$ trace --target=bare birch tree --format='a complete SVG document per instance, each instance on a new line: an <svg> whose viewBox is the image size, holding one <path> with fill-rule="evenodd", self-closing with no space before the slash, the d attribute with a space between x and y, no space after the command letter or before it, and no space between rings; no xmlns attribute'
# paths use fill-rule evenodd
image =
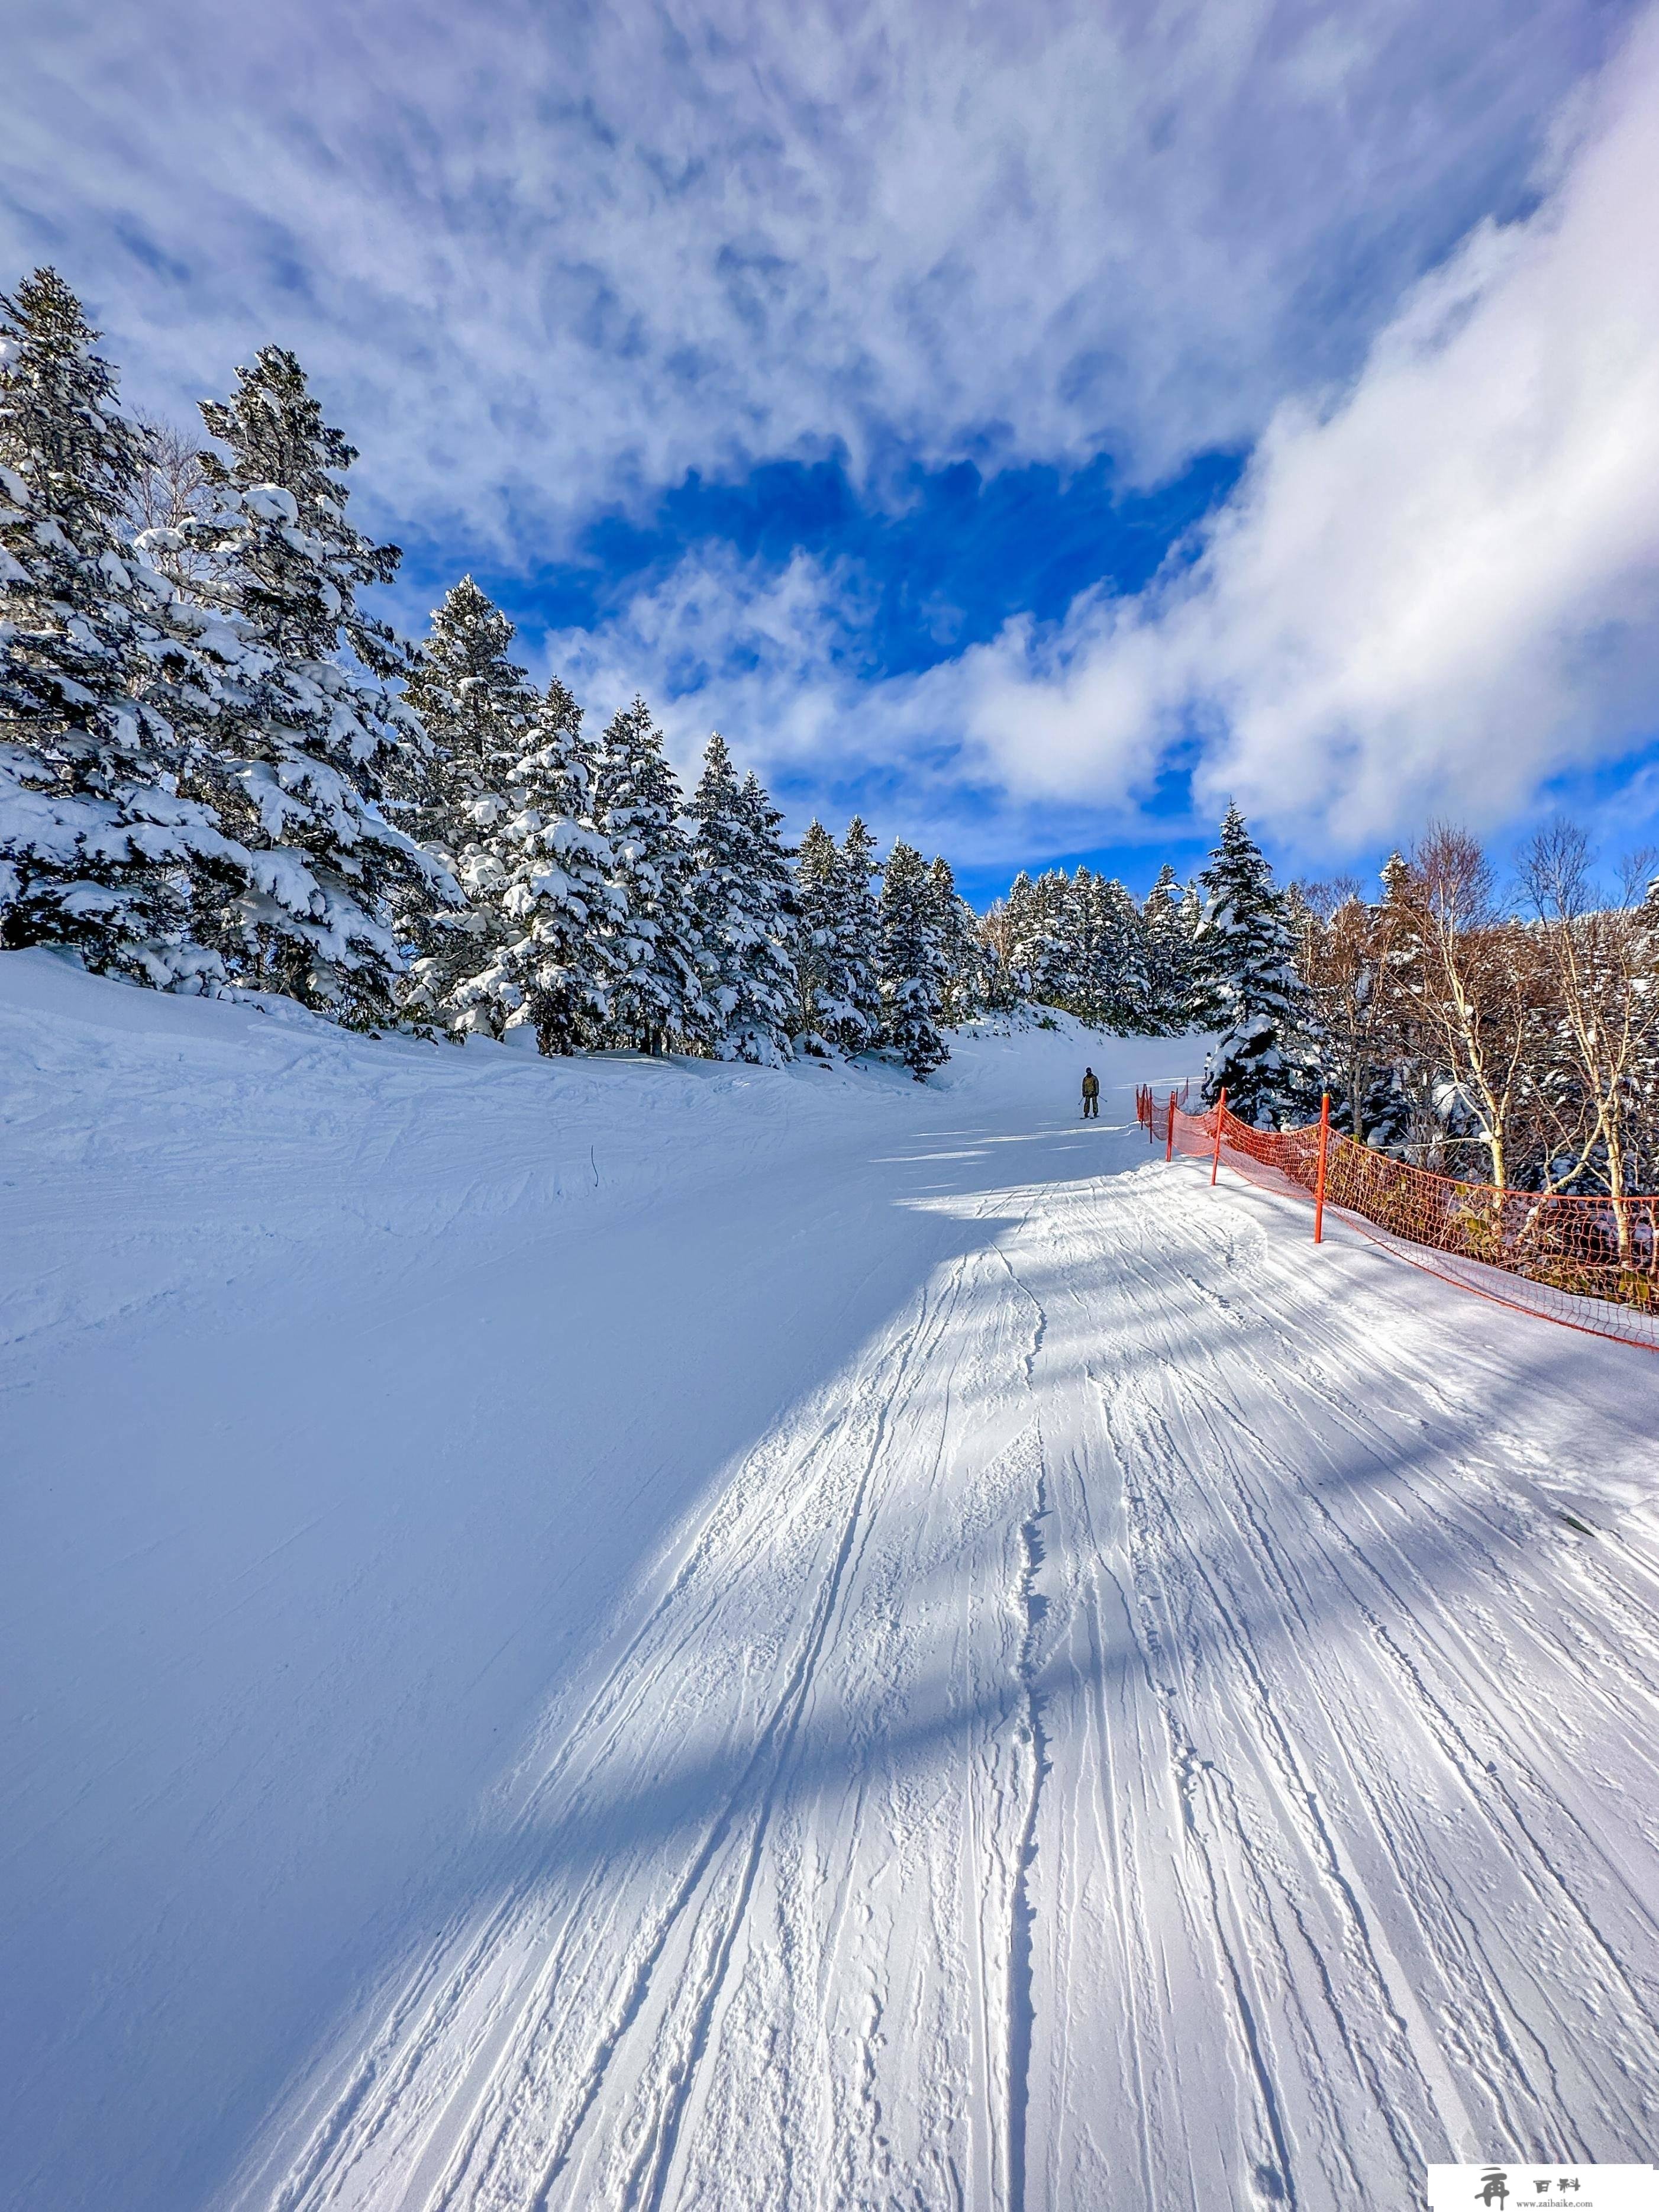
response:
<svg viewBox="0 0 1659 2212"><path fill-rule="evenodd" d="M1562 1132L1565 1156L1547 1165L1545 1188L1571 1183L1594 1161L1614 1200L1629 1194L1632 1157L1639 1158L1649 1107L1641 1078L1655 1016L1650 948L1643 921L1643 888L1651 855L1637 855L1626 863L1614 898L1597 896L1594 854L1582 828L1561 820L1536 833L1525 850L1520 873L1536 918L1535 936L1547 967L1554 1025L1570 1070L1572 1110ZM1615 1208L1622 1261L1630 1233L1623 1207Z"/></svg>
<svg viewBox="0 0 1659 2212"><path fill-rule="evenodd" d="M1420 940L1419 1012L1460 1102L1472 1118L1487 1158L1491 1183L1505 1189L1511 1177L1511 1135L1524 1099L1540 1031L1539 961L1530 936L1500 909L1492 864L1479 842L1466 831L1443 823L1431 828L1415 850L1411 872Z"/></svg>
<svg viewBox="0 0 1659 2212"><path fill-rule="evenodd" d="M177 588L186 591L206 574L211 563L206 551L191 544L187 526L205 520L216 504L199 449L200 439L162 421L139 417L145 448L143 463L134 483L129 506L129 521L133 534L146 533L146 549L153 563Z"/></svg>

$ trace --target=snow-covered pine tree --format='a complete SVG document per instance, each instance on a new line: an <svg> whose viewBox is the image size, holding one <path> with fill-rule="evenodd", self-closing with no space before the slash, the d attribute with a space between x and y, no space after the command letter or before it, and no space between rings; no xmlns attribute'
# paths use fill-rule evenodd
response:
<svg viewBox="0 0 1659 2212"><path fill-rule="evenodd" d="M686 810L691 823L690 898L707 1021L701 1041L714 1058L739 1058L735 1039L746 1025L748 932L746 836L738 817L738 780L725 739L714 731L706 744L702 771Z"/></svg>
<svg viewBox="0 0 1659 2212"><path fill-rule="evenodd" d="M1224 1085L1230 1108L1240 1119L1264 1127L1303 1119L1316 1106L1317 1087L1309 1065L1307 1032L1310 1013L1307 992L1294 966L1294 947L1284 896L1236 805L1230 805L1221 828L1220 839L1199 880L1207 894L1195 946L1201 980L1220 1012L1221 1036L1206 1061L1203 1096L1212 1103Z"/></svg>
<svg viewBox="0 0 1659 2212"><path fill-rule="evenodd" d="M795 895L799 920L796 956L796 1033L806 1050L824 1057L833 1048L830 1030L848 1009L841 969L837 926L841 911L841 852L828 830L815 817L802 837L795 867Z"/></svg>
<svg viewBox="0 0 1659 2212"><path fill-rule="evenodd" d="M1018 1003L1033 1003L1036 1001L1037 958L1042 928L1042 901L1030 872L1023 869L1015 876L1006 902L1004 916L1005 956L1011 986Z"/></svg>
<svg viewBox="0 0 1659 2212"><path fill-rule="evenodd" d="M883 1040L921 1081L948 1059L948 1050L939 1032L944 965L938 941L935 908L925 864L919 851L898 840L885 862L880 902Z"/></svg>
<svg viewBox="0 0 1659 2212"><path fill-rule="evenodd" d="M617 711L602 736L594 761L594 825L611 848L614 908L605 933L611 984L607 1034L652 1054L675 1042L693 1043L705 1036L709 1018L701 987L700 952L691 898L692 861L689 842L681 827L682 793L645 701L637 696L629 708Z"/></svg>
<svg viewBox="0 0 1659 2212"><path fill-rule="evenodd" d="M1165 862L1147 898L1141 915L1147 966L1146 1018L1151 1034L1177 1035L1185 1029L1190 987L1191 935L1182 910L1182 889L1172 865Z"/></svg>
<svg viewBox="0 0 1659 2212"><path fill-rule="evenodd" d="M1075 1012L1091 997L1086 972L1092 921L1092 876L1081 866L1073 880L1061 870L1046 871L1035 885L1029 957L1034 997L1042 1004Z"/></svg>
<svg viewBox="0 0 1659 2212"><path fill-rule="evenodd" d="M1116 878L1097 880L1097 924L1096 932L1104 979L1103 1025L1122 1036L1146 1032L1149 1026L1151 989L1148 949L1140 910L1123 884Z"/></svg>
<svg viewBox="0 0 1659 2212"><path fill-rule="evenodd" d="M100 356L79 301L52 269L40 269L0 301L0 945L57 944L73 949L89 966L174 990L210 988L224 973L211 947L216 910L245 883L248 858L194 791L202 724L210 724L231 634L193 614L122 533L146 459L145 434L119 412L115 370Z"/></svg>
<svg viewBox="0 0 1659 2212"><path fill-rule="evenodd" d="M848 1011L838 1016L831 1036L843 1053L853 1055L868 1049L879 1042L884 1018L883 970L883 920L875 885L882 872L874 839L860 816L854 815L845 834L841 852L841 892L837 934L837 962Z"/></svg>
<svg viewBox="0 0 1659 2212"><path fill-rule="evenodd" d="M1197 878L1183 888L1179 906L1179 916L1188 948L1187 969L1188 984L1187 999L1181 1024L1182 1030L1212 1030L1223 1018L1222 1009L1197 941L1204 918L1205 894Z"/></svg>
<svg viewBox="0 0 1659 2212"><path fill-rule="evenodd" d="M855 817L847 834L845 851L816 819L803 837L795 867L797 1011L798 1030L807 1050L854 1055L876 1042L879 1026L878 915L869 885L877 871L872 842L861 820Z"/></svg>
<svg viewBox="0 0 1659 2212"><path fill-rule="evenodd" d="M1302 879L1292 879L1282 890L1284 916L1291 934L1294 958L1298 974L1305 977L1313 958L1322 918L1310 896L1310 891L1319 896L1322 887Z"/></svg>
<svg viewBox="0 0 1659 2212"><path fill-rule="evenodd" d="M406 702L417 714L430 741L429 750L404 751L387 782L397 789L397 819L419 842L440 854L458 880L464 878L464 855L477 825L471 811L478 799L501 792L507 776L525 754L527 734L542 710L542 702L525 668L508 658L516 628L468 574L453 586L432 615L429 635L416 650L404 690Z"/></svg>
<svg viewBox="0 0 1659 2212"><path fill-rule="evenodd" d="M524 855L505 829L526 803L506 795L514 778L522 783L532 757L545 749L538 725L544 706L525 669L507 658L515 627L468 575L450 589L414 659L404 695L426 729L429 746L400 745L387 757L384 811L452 873L468 897L465 908L423 901L405 923L416 951L404 1000L405 1012L453 1026L452 994L495 968L495 957L524 934L501 906L502 895ZM465 1009L461 1027L499 1030L505 1017L498 998L462 994L454 1005Z"/></svg>
<svg viewBox="0 0 1659 2212"><path fill-rule="evenodd" d="M767 1009L764 1027L757 1029L756 1036L770 1036L770 1048L779 1059L789 1055L792 1012L795 994L794 964L799 938L799 915L795 897L792 852L781 836L783 817L752 769L746 771L739 795L739 814L748 830L750 861L753 986L757 1000L764 999Z"/></svg>
<svg viewBox="0 0 1659 2212"><path fill-rule="evenodd" d="M1079 888L1063 869L1045 870L1036 884L1040 930L1035 967L1037 995L1042 1004L1068 1009L1082 992L1081 968L1084 957L1085 916L1091 901L1088 881Z"/></svg>
<svg viewBox="0 0 1659 2212"><path fill-rule="evenodd" d="M204 470L220 501L215 518L188 533L212 558L202 593L236 617L256 648L246 656L234 711L228 715L217 799L228 824L253 854L253 887L225 932L224 949L234 972L361 1027L394 1020L396 988L405 964L396 924L434 901L459 902L460 895L441 865L387 821L378 807L383 770L399 747L427 745L418 719L389 687L409 672L409 653L389 628L357 607L358 590L391 580L402 557L395 546L375 544L346 521L344 473L357 455L339 431L326 425L293 353L269 346L237 374L237 390L228 402L202 404L208 431L228 453L204 454Z"/></svg>
<svg viewBox="0 0 1659 2212"><path fill-rule="evenodd" d="M582 710L562 680L554 678L497 792L484 791L471 805L477 841L467 865L492 917L491 941L478 940L482 960L471 971L457 975L436 1000L436 1012L453 1028L497 1036L529 1024L544 1054L568 1054L602 1034L610 1004L611 933L625 910L612 878L616 857L593 822L593 782L581 736Z"/></svg>
<svg viewBox="0 0 1659 2212"><path fill-rule="evenodd" d="M714 1056L775 1066L787 1057L794 979L788 945L793 903L787 855L776 833L781 819L752 773L739 785L724 738L715 732L708 739L702 771L689 811L696 826L692 844L692 901L708 1014L706 1041Z"/></svg>
<svg viewBox="0 0 1659 2212"><path fill-rule="evenodd" d="M1049 1002L1062 1006L1089 1026L1106 1026L1110 1012L1110 965L1109 920L1105 883L1081 863L1068 881L1062 871L1058 878L1063 892L1060 905L1066 939L1071 951L1069 974L1064 995L1056 988Z"/></svg>
<svg viewBox="0 0 1659 2212"><path fill-rule="evenodd" d="M928 888L933 904L936 934L941 962L941 1019L945 1027L956 1028L979 1017L985 1010L981 945L975 915L957 892L952 870L943 856L936 856L928 869Z"/></svg>

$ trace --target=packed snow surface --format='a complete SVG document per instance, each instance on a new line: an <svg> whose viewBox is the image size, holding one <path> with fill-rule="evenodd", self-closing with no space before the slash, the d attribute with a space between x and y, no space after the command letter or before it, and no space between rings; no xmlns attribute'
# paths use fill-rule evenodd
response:
<svg viewBox="0 0 1659 2212"><path fill-rule="evenodd" d="M1430 2160L1650 2157L1659 2111L1659 1626L1655 1610L1659 1360L1490 1306L1402 1266L1337 1224L1316 1251L1305 1208L1150 1154L1128 1086L1191 1072L1194 1048L1042 1030L966 1038L926 1088L886 1069L757 1071L352 1039L288 1008L173 1000L15 953L0 956L5 1492L2 2198L42 2212L956 2206L1033 2212L1413 2203ZM1076 1119L1085 1057L1105 1079L1101 1121Z"/></svg>

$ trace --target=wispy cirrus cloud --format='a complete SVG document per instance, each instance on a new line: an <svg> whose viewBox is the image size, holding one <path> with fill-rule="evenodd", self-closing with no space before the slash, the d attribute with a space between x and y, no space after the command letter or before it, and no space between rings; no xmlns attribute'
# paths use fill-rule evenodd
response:
<svg viewBox="0 0 1659 2212"><path fill-rule="evenodd" d="M55 259L88 299L139 402L180 415L267 337L294 344L357 445L364 518L409 544L417 582L482 564L599 713L642 687L685 758L715 722L805 811L856 805L966 854L1018 860L1139 834L1232 790L1285 836L1335 852L1413 825L1434 805L1497 821L1556 773L1613 757L1656 720L1650 652L1653 319L1642 211L1655 203L1652 35L1597 76L1634 14L1589 0L1167 0L1157 6L873 4L544 6L537 0L293 0L278 10L123 0L0 0L0 260ZM596 521L653 517L688 480L745 486L776 460L838 454L866 521L902 508L920 471L1109 465L1117 484L1155 486L1222 448L1249 456L1239 485L1149 586L1112 516L1063 554L1065 617L1032 586L1045 514L1013 512L1001 630L907 575L915 538L878 528L744 552L711 524L614 579L574 629L555 584L591 565Z"/></svg>
<svg viewBox="0 0 1659 2212"><path fill-rule="evenodd" d="M1338 9L1270 0L1250 5L910 4L547 6L509 0L458 11L425 0L296 0L269 10L139 0L7 0L3 249L15 261L52 254L92 297L145 393L179 403L271 336L301 349L366 453L365 482L406 529L456 531L527 556L594 505L763 457L845 445L858 459L1114 456L1131 477L1157 477L1199 448L1251 441L1286 388L1349 366L1396 293L1480 213L1513 203L1557 91L1598 56L1608 15L1568 0L1349 0Z"/></svg>

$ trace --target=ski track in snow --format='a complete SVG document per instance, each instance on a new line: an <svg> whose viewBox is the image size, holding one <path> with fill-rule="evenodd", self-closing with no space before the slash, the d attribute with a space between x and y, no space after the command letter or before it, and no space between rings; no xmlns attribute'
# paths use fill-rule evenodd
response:
<svg viewBox="0 0 1659 2212"><path fill-rule="evenodd" d="M616 1434L577 1432L568 1480L609 1486L610 1514L530 1559L496 1612L465 1613L451 1680L511 1728L484 1767L434 1780L424 1826L392 1837L382 1917L262 2063L279 2071L222 2092L237 2051L206 2045L189 2077L200 2113L125 2103L119 2078L78 2078L92 2033L167 2033L179 1901L97 1963L98 1995L55 2028L18 2099L84 2094L82 2165L29 2168L16 2202L234 2206L236 2212L684 2212L702 2208L1195 2208L1417 2202L1430 2160L1644 2158L1659 2118L1659 1626L1648 1441L1659 1425L1659 1364L1429 1285L1338 1226L1317 1256L1296 1206L1149 1157L1139 1130L1063 1123L1050 1101L1087 1052L1115 1083L1170 1064L1170 1047L1058 1036L964 1043L945 1091L829 1099L773 1082L789 1108L711 1104L707 1211L605 1214L604 1191L581 1196L570 1264L609 1236L631 1267L666 1269L745 1314L777 1385L738 1447L673 1486L689 1399L673 1374L615 1400ZM386 1194L402 1152L436 1158L416 1077L374 1094L372 1048L352 1047L361 1126L315 1068L296 1146L337 1144L329 1176L360 1191L353 1221L390 1339L447 1323L488 1377L527 1334L578 1326L543 1218L568 1203L541 1161L451 1116L458 1184L422 1183L413 1231ZM267 1588L290 1589L283 1634L313 1685L266 1722L340 1762L266 1885L348 1820L353 1745L419 1741L296 1564L352 1520L325 1489L314 1515L255 1553L144 1686L163 1735L169 1683ZM12 1798L20 1818L94 1839L60 1878L23 1859L39 1911L68 1917L132 1803L185 1794L212 1747L131 1748L50 1741ZM51 1387L94 1386L112 1334L176 1326L211 1216L91 1319L94 1285L27 1293L26 1331ZM234 1800L203 1781L182 1849L236 1887ZM364 1549L338 1615L380 1604L398 1557ZM445 1276L397 1241L466 1234L478 1264ZM331 1270L309 1216L285 1235L323 1297ZM324 1413L298 1405L289 1449L327 1453ZM661 1143L656 1093L610 1155ZM141 1531L101 1564L107 1582L148 1571ZM196 1156L180 1141L144 1186L155 1204ZM267 1295L255 1253L234 1309L239 1328ZM810 1269L811 1312L763 1328ZM549 1384L542 1419L576 1421L575 1401ZM37 1387L20 1352L6 1403ZM212 1926L179 1956L210 1967ZM573 1648L538 1624L565 1608ZM268 1778L259 1817L288 1817Z"/></svg>

